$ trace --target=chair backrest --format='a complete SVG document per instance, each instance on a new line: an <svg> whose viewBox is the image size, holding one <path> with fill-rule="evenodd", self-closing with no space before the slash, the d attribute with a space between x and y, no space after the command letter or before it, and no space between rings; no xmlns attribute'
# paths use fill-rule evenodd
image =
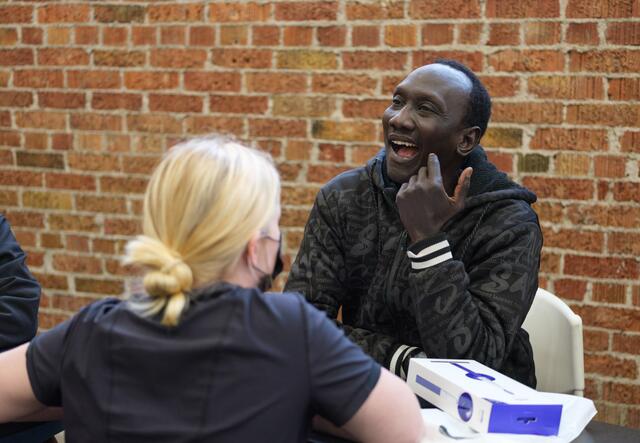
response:
<svg viewBox="0 0 640 443"><path fill-rule="evenodd" d="M538 390L547 392L566 393L582 396L584 391L584 370L582 320L560 299L553 294L540 288L537 292L530 310L523 324L523 328L529 333L533 350Z"/></svg>

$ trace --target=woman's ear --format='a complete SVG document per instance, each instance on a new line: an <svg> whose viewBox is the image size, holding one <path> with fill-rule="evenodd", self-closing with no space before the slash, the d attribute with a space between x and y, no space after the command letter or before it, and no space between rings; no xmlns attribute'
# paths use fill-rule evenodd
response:
<svg viewBox="0 0 640 443"><path fill-rule="evenodd" d="M257 262L257 247L260 236L259 232L256 232L250 239L243 255L246 260L248 265L252 264Z"/></svg>
<svg viewBox="0 0 640 443"><path fill-rule="evenodd" d="M472 152L472 151L479 142L480 138L480 128L476 126L463 129L461 139L456 149L458 154L463 157L467 155Z"/></svg>

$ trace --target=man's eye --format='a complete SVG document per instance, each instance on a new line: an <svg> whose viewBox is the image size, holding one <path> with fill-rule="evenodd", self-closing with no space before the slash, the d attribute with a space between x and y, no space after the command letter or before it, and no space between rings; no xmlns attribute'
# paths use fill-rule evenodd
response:
<svg viewBox="0 0 640 443"><path fill-rule="evenodd" d="M394 97L392 100L392 106L397 107L399 107L403 105L403 103L401 99L397 97Z"/></svg>
<svg viewBox="0 0 640 443"><path fill-rule="evenodd" d="M435 110L432 106L428 105L420 105L418 109L421 112L435 112Z"/></svg>

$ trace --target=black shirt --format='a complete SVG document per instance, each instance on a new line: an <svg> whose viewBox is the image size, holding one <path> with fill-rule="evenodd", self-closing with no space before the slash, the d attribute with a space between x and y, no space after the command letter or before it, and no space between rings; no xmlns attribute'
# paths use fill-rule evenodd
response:
<svg viewBox="0 0 640 443"><path fill-rule="evenodd" d="M63 406L67 441L187 442L202 441L231 442L270 441L305 441L311 418L316 412L340 426L348 421L364 402L379 378L380 368L319 311L294 294L264 294L255 289L246 289L222 283L192 302L178 326L173 328L162 326L157 318L147 318L135 313L127 303L116 299L105 299L88 306L71 319L34 339L27 350L27 369L35 397L46 406Z"/></svg>

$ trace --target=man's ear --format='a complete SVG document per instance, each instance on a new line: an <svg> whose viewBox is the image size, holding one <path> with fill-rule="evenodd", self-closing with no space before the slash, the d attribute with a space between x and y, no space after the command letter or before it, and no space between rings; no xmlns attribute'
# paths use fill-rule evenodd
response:
<svg viewBox="0 0 640 443"><path fill-rule="evenodd" d="M463 157L469 155L475 147L479 143L480 137L480 128L477 126L473 126L462 130L461 139L456 149L458 154Z"/></svg>

